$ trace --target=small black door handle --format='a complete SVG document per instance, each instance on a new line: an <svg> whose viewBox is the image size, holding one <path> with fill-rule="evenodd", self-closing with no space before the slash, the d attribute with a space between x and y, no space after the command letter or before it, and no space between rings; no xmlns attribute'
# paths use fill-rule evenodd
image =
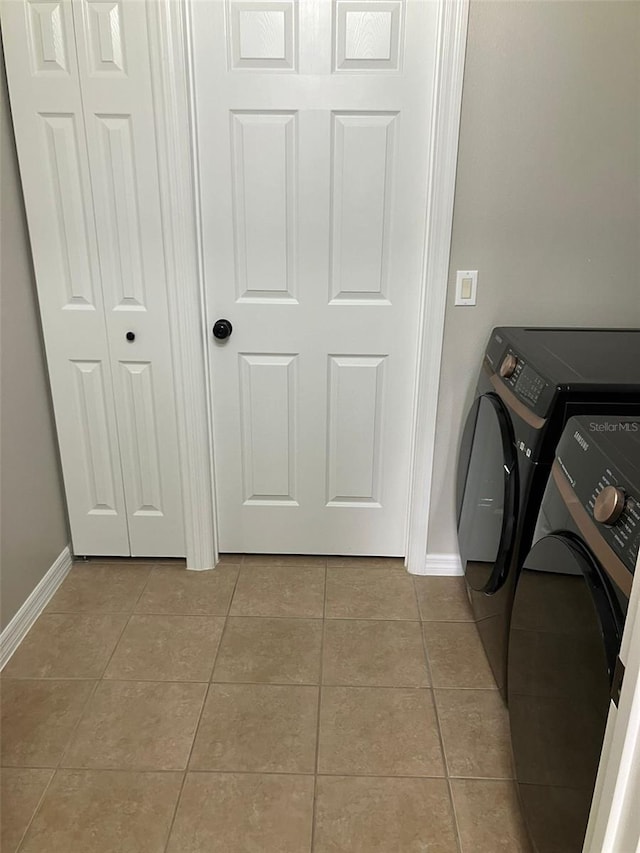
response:
<svg viewBox="0 0 640 853"><path fill-rule="evenodd" d="M214 337L219 340L223 340L229 337L233 330L231 322L225 319L219 319L214 323L213 332Z"/></svg>
<svg viewBox="0 0 640 853"><path fill-rule="evenodd" d="M135 340L135 333L131 331L128 331L125 336L127 341L132 342Z"/></svg>

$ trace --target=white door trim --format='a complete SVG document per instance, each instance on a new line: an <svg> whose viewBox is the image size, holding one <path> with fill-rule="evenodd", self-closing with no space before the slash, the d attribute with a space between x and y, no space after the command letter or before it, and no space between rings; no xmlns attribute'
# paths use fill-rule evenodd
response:
<svg viewBox="0 0 640 853"><path fill-rule="evenodd" d="M459 132L469 4L468 0L440 0L436 74L434 80L433 116L430 154L428 203L419 338L418 365L415 391L411 480L408 510L406 558L405 563L411 574L424 574L429 570L426 562L432 474L435 449L436 421L445 315L449 260L452 230Z"/></svg>
<svg viewBox="0 0 640 853"><path fill-rule="evenodd" d="M626 667L618 709L611 705L583 850L587 853L615 853L640 850L640 816L637 811L640 799L640 557L636 567L623 636L620 657Z"/></svg>
<svg viewBox="0 0 640 853"><path fill-rule="evenodd" d="M218 558L209 391L210 385L206 346L206 316L202 276L199 259L199 236L196 187L197 176L194 168L189 66L190 60L184 0L146 0L157 136L163 231L176 396L179 447L184 513L187 568L197 570L212 569Z"/></svg>
<svg viewBox="0 0 640 853"><path fill-rule="evenodd" d="M147 0L160 167L160 178L173 355L176 382L180 455L183 484L187 567L202 570L213 567L218 559L211 419L212 406L207 348L208 337L197 194L196 144L189 0ZM469 0L439 0L438 35L431 148L429 160L429 186L413 428L411 485L407 531L407 569L414 574L424 574L436 423L436 416L444 322Z"/></svg>

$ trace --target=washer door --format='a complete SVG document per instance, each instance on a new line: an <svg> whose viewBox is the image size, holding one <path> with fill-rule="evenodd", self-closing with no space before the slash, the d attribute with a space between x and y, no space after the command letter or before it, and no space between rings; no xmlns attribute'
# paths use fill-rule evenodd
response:
<svg viewBox="0 0 640 853"><path fill-rule="evenodd" d="M528 555L518 581L511 620L508 665L508 699L516 777L525 818L536 853L581 853L609 709L610 684L624 620L616 598L593 557L573 534L552 534L538 541Z"/></svg>
<svg viewBox="0 0 640 853"><path fill-rule="evenodd" d="M516 455L511 423L508 412L498 397L490 393L476 399L465 424L458 463L458 540L461 559L467 582L472 589L492 594L501 586L505 579L516 526L517 500L517 474Z"/></svg>

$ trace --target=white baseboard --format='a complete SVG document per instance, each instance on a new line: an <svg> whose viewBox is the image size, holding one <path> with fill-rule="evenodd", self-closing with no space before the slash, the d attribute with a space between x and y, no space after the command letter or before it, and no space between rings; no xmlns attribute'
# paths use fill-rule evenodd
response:
<svg viewBox="0 0 640 853"><path fill-rule="evenodd" d="M415 574L427 576L458 576L463 575L462 567L459 555L456 553L432 553L426 555L423 571L417 572Z"/></svg>
<svg viewBox="0 0 640 853"><path fill-rule="evenodd" d="M0 635L0 670L5 666L60 585L71 568L73 559L68 545L61 553Z"/></svg>

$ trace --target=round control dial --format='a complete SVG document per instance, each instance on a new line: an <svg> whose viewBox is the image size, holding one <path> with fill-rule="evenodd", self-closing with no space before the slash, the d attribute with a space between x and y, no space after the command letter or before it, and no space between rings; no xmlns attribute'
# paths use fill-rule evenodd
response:
<svg viewBox="0 0 640 853"><path fill-rule="evenodd" d="M507 379L512 376L517 366L517 358L513 354L509 353L504 358L500 366L499 371L500 376Z"/></svg>
<svg viewBox="0 0 640 853"><path fill-rule="evenodd" d="M597 496L594 505L594 518L599 522L606 525L613 525L617 521L624 509L625 503L625 493L621 488L610 485L604 488Z"/></svg>

